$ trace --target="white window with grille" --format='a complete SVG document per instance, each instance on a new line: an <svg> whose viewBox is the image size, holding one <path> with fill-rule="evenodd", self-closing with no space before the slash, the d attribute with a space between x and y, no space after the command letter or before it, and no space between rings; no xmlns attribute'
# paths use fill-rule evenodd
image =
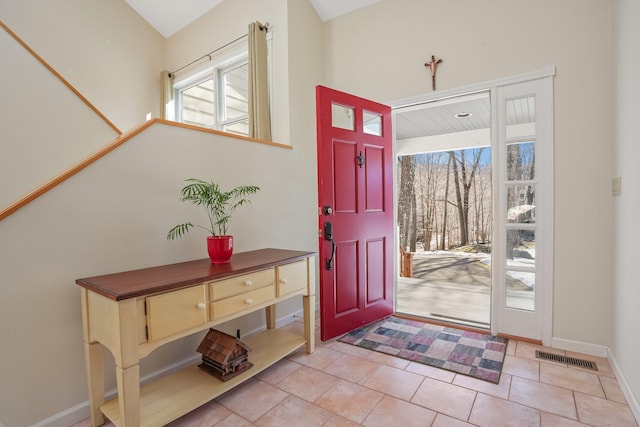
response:
<svg viewBox="0 0 640 427"><path fill-rule="evenodd" d="M212 61L205 66L174 82L175 115L176 121L187 124L209 128L242 135L248 135L248 60L245 47L244 53L225 60Z"/></svg>

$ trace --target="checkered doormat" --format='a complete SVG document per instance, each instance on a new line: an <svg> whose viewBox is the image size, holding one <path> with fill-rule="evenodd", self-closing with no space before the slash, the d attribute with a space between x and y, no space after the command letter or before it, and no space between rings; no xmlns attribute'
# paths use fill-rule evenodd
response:
<svg viewBox="0 0 640 427"><path fill-rule="evenodd" d="M339 341L420 363L440 368L495 383L499 382L508 340L503 338L477 332L466 331L450 327L435 325L391 316L382 320L350 332L340 338Z"/></svg>

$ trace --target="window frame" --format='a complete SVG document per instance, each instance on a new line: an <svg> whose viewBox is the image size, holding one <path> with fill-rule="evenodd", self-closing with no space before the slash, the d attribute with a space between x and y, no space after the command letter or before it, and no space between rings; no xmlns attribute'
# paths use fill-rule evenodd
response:
<svg viewBox="0 0 640 427"><path fill-rule="evenodd" d="M248 78L248 56L242 60L232 63L225 67L217 69L217 76L218 76L216 89L219 96L216 96L216 100L218 108L217 111L216 118L219 129L226 132L235 133L248 136L248 133L240 133L227 130L226 127L246 121L248 129L249 116L248 105L249 101L248 96L249 85ZM247 66L247 114L232 118L231 119L227 118L227 98L225 74L244 66Z"/></svg>
<svg viewBox="0 0 640 427"><path fill-rule="evenodd" d="M182 80L178 86L178 84L174 85L174 113L175 121L181 123L185 123L182 116L183 110L183 100L182 96L183 92L195 87L208 80L213 79L214 87L214 114L212 126L203 126L203 127L215 129L217 128L217 107L216 102L217 87L215 86L216 80L212 78L209 71L205 72L201 72L188 79Z"/></svg>
<svg viewBox="0 0 640 427"><path fill-rule="evenodd" d="M248 122L249 118L248 114L230 119L225 118L226 92L224 81L225 73L248 64L248 45L246 41L245 42L214 58L209 62L196 68L192 68L190 72L181 78L176 78L173 86L174 104L174 118L176 122L183 123L183 92L208 80L213 79L214 95L214 116L212 125L202 127L247 136L247 134L239 132L226 130L226 127L244 121Z"/></svg>

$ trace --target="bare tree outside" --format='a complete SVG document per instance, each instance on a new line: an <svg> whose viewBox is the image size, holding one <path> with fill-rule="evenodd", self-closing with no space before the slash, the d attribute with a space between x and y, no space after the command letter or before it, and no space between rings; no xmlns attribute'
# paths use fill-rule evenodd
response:
<svg viewBox="0 0 640 427"><path fill-rule="evenodd" d="M456 201L460 233L460 240L459 245L462 246L469 244L469 217L471 189L474 183L474 179L479 165L481 156L484 148L477 149L449 151L449 155L453 166L453 173L455 185ZM470 163L467 162L465 152L472 155L473 159Z"/></svg>
<svg viewBox="0 0 640 427"><path fill-rule="evenodd" d="M529 181L535 179L535 144L531 142L529 143L517 143L508 145L507 150L507 173L509 181L518 182ZM515 184L507 188L507 204L514 214L507 219L511 222L524 223L535 222L535 186L527 184ZM523 244L523 240L536 240L529 232L518 230L509 230L507 234L507 259L513 259L516 254L514 251Z"/></svg>
<svg viewBox="0 0 640 427"><path fill-rule="evenodd" d="M418 209L420 213L417 217L417 224L418 233L421 237L423 242L432 242L435 238L435 247L438 247L438 225L437 210L439 189L442 184L442 160L445 156L445 153L439 152L434 153L426 153L415 155L416 164L422 166L416 168L415 175L415 186L416 196L419 205ZM431 245L423 245L428 251ZM424 167L427 165L431 165L431 167Z"/></svg>
<svg viewBox="0 0 640 427"><path fill-rule="evenodd" d="M489 148L472 149L409 155L400 158L400 187L398 207L398 224L401 236L400 243L405 250L415 252L416 246L422 246L423 250L446 250L467 245L490 245L490 239L492 226L491 191L491 170L489 162Z"/></svg>
<svg viewBox="0 0 640 427"><path fill-rule="evenodd" d="M448 209L448 204L449 186L450 178L451 158L449 155L448 158L446 172L446 182L445 186L444 197L442 200L442 222L441 220L442 228L440 249L445 251L446 245L447 237L447 233L448 215L447 217Z"/></svg>
<svg viewBox="0 0 640 427"><path fill-rule="evenodd" d="M411 257L411 276L401 274L398 283L398 312L478 327L488 327L490 319L491 270L488 266L491 258L492 204L492 180L489 148L472 149L423 153L403 156L398 161L399 192L398 197L398 223L403 260L407 252Z"/></svg>
<svg viewBox="0 0 640 427"><path fill-rule="evenodd" d="M400 245L412 252L416 252L416 246L417 236L416 229L417 215L416 210L417 206L416 193L415 173L416 165L415 156L404 156L400 158L400 165L399 169L400 177L400 183L398 219L400 230Z"/></svg>
<svg viewBox="0 0 640 427"><path fill-rule="evenodd" d="M398 124L396 131L399 140L406 143L401 150L404 154L398 160L398 228L403 270L398 280L398 312L486 328L491 322L491 290L493 285L505 286L508 307L530 310L534 308L536 233L536 177L535 140L527 140L535 112L534 98L530 97L508 104L517 117L507 118L508 141L500 149L501 156L495 160L500 171L506 171L506 175L494 176L491 162L492 152L488 130L490 126L489 95L469 97L458 105L448 102L419 109L410 108L397 114ZM504 264L504 277L492 277L492 263L497 258ZM500 242L492 241L496 223L500 225ZM452 123L443 118L452 116L471 120ZM429 149L441 150L407 155L413 150ZM494 188L500 195L500 200L495 199ZM494 212L494 206L500 206L500 212ZM465 145L473 148L455 149ZM491 254L500 248L500 253Z"/></svg>

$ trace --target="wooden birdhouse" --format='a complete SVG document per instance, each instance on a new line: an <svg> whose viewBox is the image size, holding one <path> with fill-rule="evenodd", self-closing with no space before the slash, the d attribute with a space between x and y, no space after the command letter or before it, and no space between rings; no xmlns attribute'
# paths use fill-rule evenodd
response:
<svg viewBox="0 0 640 427"><path fill-rule="evenodd" d="M248 360L248 352L252 350L243 342L238 338L214 329L210 329L198 347L197 351L202 354L202 362L199 367L214 375L220 379L225 381L253 366Z"/></svg>

